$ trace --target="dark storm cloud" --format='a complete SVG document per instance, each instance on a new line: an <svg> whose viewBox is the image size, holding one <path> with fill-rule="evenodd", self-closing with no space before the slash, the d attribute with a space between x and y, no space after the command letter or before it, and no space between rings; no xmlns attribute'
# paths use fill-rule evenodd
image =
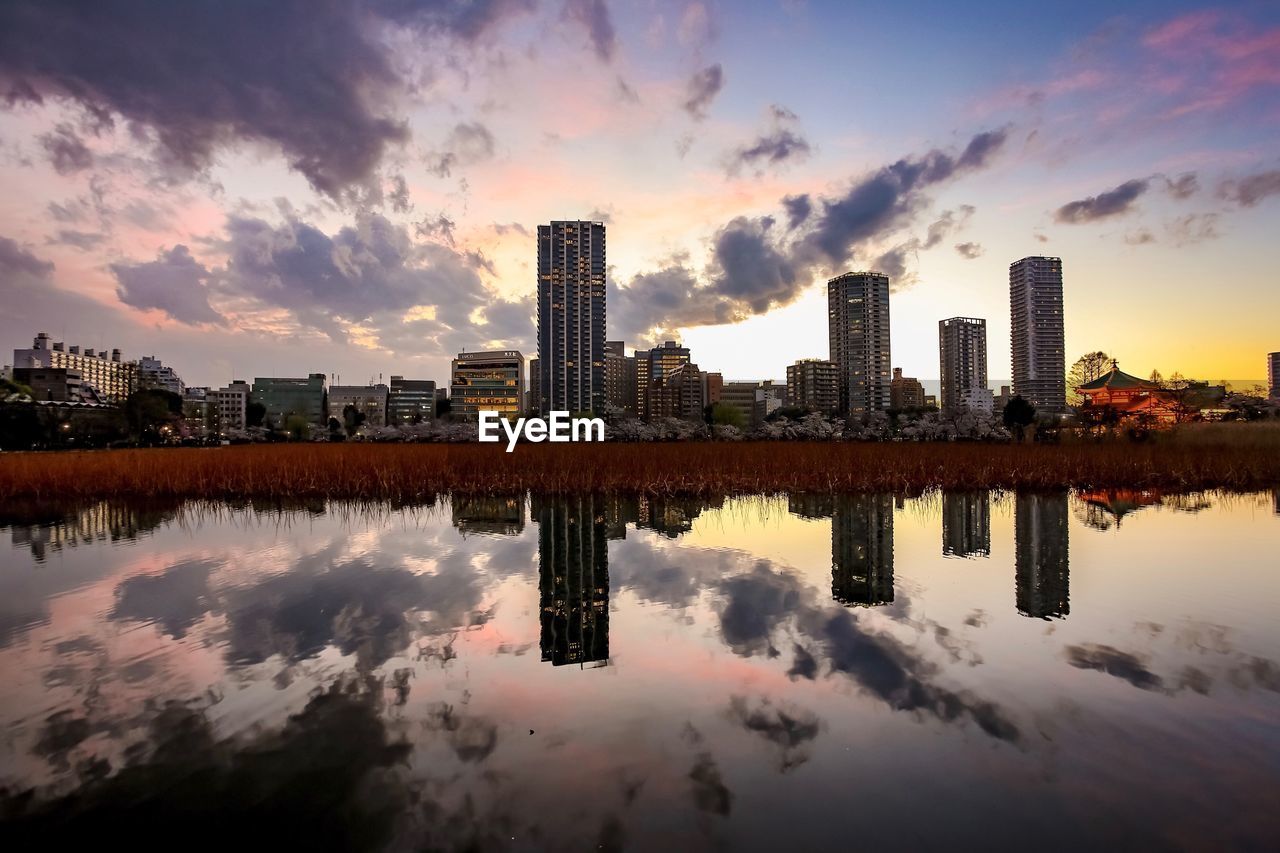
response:
<svg viewBox="0 0 1280 853"><path fill-rule="evenodd" d="M1246 207L1252 207L1269 197L1280 193L1280 169L1261 172L1238 179L1224 182L1219 189L1219 195L1223 198Z"/></svg>
<svg viewBox="0 0 1280 853"><path fill-rule="evenodd" d="M121 262L109 266L117 282L116 293L121 302L136 308L161 310L175 320L191 325L206 324L222 324L226 319L209 304L207 283L210 278L210 271L192 257L187 247L180 244L167 251L161 251L155 261L135 263Z"/></svg>
<svg viewBox="0 0 1280 853"><path fill-rule="evenodd" d="M488 128L480 122L458 123L450 133L441 149L427 156L427 169L441 178L450 177L455 169L480 163L492 159L495 149L495 140Z"/></svg>
<svg viewBox="0 0 1280 853"><path fill-rule="evenodd" d="M54 264L41 259L19 245L14 240L0 236L0 273L5 279L22 274L28 275L39 278L47 278L54 270Z"/></svg>
<svg viewBox="0 0 1280 853"><path fill-rule="evenodd" d="M39 141L55 170L59 175L68 175L92 167L94 156L69 124L61 123L55 128L54 132L41 135Z"/></svg>
<svg viewBox="0 0 1280 853"><path fill-rule="evenodd" d="M603 0L566 0L562 15L564 20L583 27L598 58L601 62L608 62L612 60L616 47L616 35L608 7Z"/></svg>
<svg viewBox="0 0 1280 853"><path fill-rule="evenodd" d="M802 603L804 594L796 578L792 575L775 571L763 560L749 572L725 580L720 587L725 602L720 614L721 635L726 645L739 655L749 656L767 651L774 647L773 636L780 625L794 615Z"/></svg>
<svg viewBox="0 0 1280 853"><path fill-rule="evenodd" d="M804 224L812 211L812 204L808 193L784 197L781 202L788 215L788 228L794 229Z"/></svg>
<svg viewBox="0 0 1280 853"><path fill-rule="evenodd" d="M1160 691L1164 689L1163 680L1149 669L1141 657L1104 644L1085 644L1068 646L1063 651L1070 665L1077 668L1098 671L1127 682L1137 688L1150 691Z"/></svg>
<svg viewBox="0 0 1280 853"><path fill-rule="evenodd" d="M811 152L811 146L799 131L797 116L782 106L773 105L769 108L770 128L749 143L734 150L726 158L725 167L728 175L736 177L744 168L762 174L769 169L805 160Z"/></svg>
<svg viewBox="0 0 1280 853"><path fill-rule="evenodd" d="M1133 179L1100 194L1064 204L1055 212L1054 217L1057 222L1067 224L1084 224L1124 214L1132 210L1135 201L1149 189L1150 179Z"/></svg>
<svg viewBox="0 0 1280 853"><path fill-rule="evenodd" d="M994 130L975 135L958 155L934 149L919 157L904 158L852 182L844 193L831 197L788 196L781 201L788 217L788 229L779 228L772 217L738 217L721 227L712 238L712 258L700 277L683 256L674 257L656 272L637 275L624 288L612 283L610 320L625 338L648 337L656 326L664 329L731 322L792 302L814 279L842 271L857 253L874 246L913 221L929 203L928 188L987 166L1005 142L1007 130ZM973 207L964 204L955 211L947 211L930 228L927 239L914 238L879 255L891 274L904 275L907 255L936 244L973 214Z"/></svg>
<svg viewBox="0 0 1280 853"><path fill-rule="evenodd" d="M686 98L682 104L683 109L696 120L704 119L710 106L723 87L725 81L721 65L716 63L698 71L689 79L686 88Z"/></svg>
<svg viewBox="0 0 1280 853"><path fill-rule="evenodd" d="M975 259L979 257L983 254L983 247L979 244L975 242L964 242L955 245L955 250L963 257L967 259Z"/></svg>
<svg viewBox="0 0 1280 853"><path fill-rule="evenodd" d="M160 157L193 174L207 169L219 149L237 140L273 144L316 189L332 196L371 178L387 148L407 140L407 125L392 113L393 100L404 90L381 35L389 23L426 36L471 42L504 18L528 7L527 2L476 2L391 0L362 3L319 3L291 0L262 4L227 4L208 0L174 3L163 0L65 5L37 0L13 0L0 5L0 93L9 103L59 101L76 102L102 126L118 118L153 131Z"/></svg>

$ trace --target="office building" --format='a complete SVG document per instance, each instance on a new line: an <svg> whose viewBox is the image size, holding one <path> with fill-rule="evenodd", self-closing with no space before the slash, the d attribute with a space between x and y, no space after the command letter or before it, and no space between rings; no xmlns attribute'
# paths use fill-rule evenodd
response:
<svg viewBox="0 0 1280 853"><path fill-rule="evenodd" d="M624 341L608 341L605 347L605 378L606 400L609 405L633 415L639 414L639 402L637 394L637 358L626 356Z"/></svg>
<svg viewBox="0 0 1280 853"><path fill-rule="evenodd" d="M987 387L975 387L966 389L959 394L956 411L968 411L988 414L992 414L994 410L994 393Z"/></svg>
<svg viewBox="0 0 1280 853"><path fill-rule="evenodd" d="M137 387L142 388L157 389L180 395L184 393L185 385L172 367L164 365L161 360L153 356L144 356L138 361L137 374Z"/></svg>
<svg viewBox="0 0 1280 853"><path fill-rule="evenodd" d="M436 396L436 384L434 380L419 380L407 379L399 375L393 375L390 379L387 406L387 424L392 425L415 424L435 418Z"/></svg>
<svg viewBox="0 0 1280 853"><path fill-rule="evenodd" d="M64 369L79 374L83 397L85 388L91 388L101 402L121 402L137 388L137 363L122 361L120 349L96 352L93 348L68 347L62 342L52 342L48 334L41 332L36 336L30 349L14 349L13 368L46 368Z"/></svg>
<svg viewBox="0 0 1280 853"><path fill-rule="evenodd" d="M83 392L82 379L78 371L61 368L28 367L11 369L12 381L31 388L33 400L75 403L86 402Z"/></svg>
<svg viewBox="0 0 1280 853"><path fill-rule="evenodd" d="M691 361L690 350L674 341L667 341L660 347L656 347L650 350L637 350L635 354L636 364L636 403L639 411L644 412L650 409L646 399L651 385L678 367Z"/></svg>
<svg viewBox="0 0 1280 853"><path fill-rule="evenodd" d="M556 221L538 228L538 309L539 409L545 415L551 411L600 412L605 402L605 225L599 222Z"/></svg>
<svg viewBox="0 0 1280 853"><path fill-rule="evenodd" d="M721 397L724 382L723 375L718 372L704 372L702 374L705 401L707 405L713 405L719 402Z"/></svg>
<svg viewBox="0 0 1280 853"><path fill-rule="evenodd" d="M799 360L787 367L787 388L786 405L824 414L838 413L840 409L840 394L839 369L833 361L812 358Z"/></svg>
<svg viewBox="0 0 1280 853"><path fill-rule="evenodd" d="M1069 564L1068 497L1066 492L1059 494L1018 493L1015 500L1015 590L1017 611L1023 615L1040 619L1063 618L1069 614Z"/></svg>
<svg viewBox="0 0 1280 853"><path fill-rule="evenodd" d="M828 300L830 360L838 366L840 386L840 406L842 414L861 417L890 407L890 329L889 280L886 275L873 272L849 272L828 280Z"/></svg>
<svg viewBox="0 0 1280 853"><path fill-rule="evenodd" d="M840 495L835 498L832 516L832 595L835 601L848 606L873 606L892 603L894 599L893 530L893 505L891 495Z"/></svg>
<svg viewBox="0 0 1280 853"><path fill-rule="evenodd" d="M606 666L609 658L609 614L608 531L606 499L602 496L586 494L577 496L532 498L531 516L538 523L539 569L540 648L542 661L555 665Z"/></svg>
<svg viewBox="0 0 1280 853"><path fill-rule="evenodd" d="M960 492L944 491L942 495L942 552L945 556L964 557L982 557L990 555L991 532L990 519L991 495L989 490Z"/></svg>
<svg viewBox="0 0 1280 853"><path fill-rule="evenodd" d="M1268 389L1269 398L1272 399L1280 400L1280 352L1273 352L1268 355L1267 363Z"/></svg>
<svg viewBox="0 0 1280 853"><path fill-rule="evenodd" d="M901 368L894 368L889 390L890 408L896 410L917 409L929 405L923 385L916 378L904 377Z"/></svg>
<svg viewBox="0 0 1280 853"><path fill-rule="evenodd" d="M525 412L529 414L540 414L539 379L539 359L535 356L528 359L528 366L525 402Z"/></svg>
<svg viewBox="0 0 1280 853"><path fill-rule="evenodd" d="M347 407L352 407L354 412L365 415L362 425L370 427L382 427L388 424L387 418L389 389L387 385L379 383L365 386L343 385L333 385L328 388L329 408L331 416L345 423Z"/></svg>
<svg viewBox="0 0 1280 853"><path fill-rule="evenodd" d="M1058 414L1066 411L1064 322L1063 313L1063 281L1062 262L1058 257L1026 257L1011 264L1009 276L1010 294L1011 344L1014 394L1028 400L1041 414Z"/></svg>
<svg viewBox="0 0 1280 853"><path fill-rule="evenodd" d="M326 427L328 417L327 394L328 386L326 374L314 372L305 378L277 377L255 377L250 393L250 401L265 407L263 426L274 429L286 429L290 419L296 416L303 418L309 424L321 427Z"/></svg>
<svg viewBox="0 0 1280 853"><path fill-rule="evenodd" d="M986 323L984 319L959 317L938 321L941 387L940 392L941 409L945 413L952 413L963 407L974 408L965 400L965 395L972 389L988 390ZM986 412L992 408L987 404Z"/></svg>
<svg viewBox="0 0 1280 853"><path fill-rule="evenodd" d="M210 392L217 409L219 426L222 431L233 430L243 430L247 428L247 407L250 399L251 389L249 384L243 381L235 380L226 387Z"/></svg>
<svg viewBox="0 0 1280 853"><path fill-rule="evenodd" d="M520 351L509 350L468 353L462 352L453 360L450 398L452 415L475 419L481 411L495 411L506 417L514 418L522 415L524 395L524 359Z"/></svg>
<svg viewBox="0 0 1280 853"><path fill-rule="evenodd" d="M644 417L648 419L671 417L694 421L703 421L706 402L703 375L695 364L685 362L652 382L645 397L646 407Z"/></svg>

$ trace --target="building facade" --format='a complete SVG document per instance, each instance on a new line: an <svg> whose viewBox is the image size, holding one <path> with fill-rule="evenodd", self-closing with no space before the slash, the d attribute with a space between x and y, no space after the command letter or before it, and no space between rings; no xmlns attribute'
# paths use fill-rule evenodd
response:
<svg viewBox="0 0 1280 853"><path fill-rule="evenodd" d="M521 352L513 350L461 353L453 360L450 396L452 415L476 419L480 411L495 411L505 417L519 417L523 412L525 363Z"/></svg>
<svg viewBox="0 0 1280 853"><path fill-rule="evenodd" d="M890 408L898 410L921 408L928 406L928 400L923 385L915 378L902 376L902 368L893 368L893 378L890 383Z"/></svg>
<svg viewBox="0 0 1280 853"><path fill-rule="evenodd" d="M387 406L387 423L391 425L412 424L430 420L435 417L436 397L436 384L434 380L411 380L399 375L393 375L390 379Z"/></svg>
<svg viewBox="0 0 1280 853"><path fill-rule="evenodd" d="M635 356L629 357L625 355L625 343L621 341L610 341L606 343L605 358L605 378L606 400L609 405L633 415L639 414L639 403L637 393L637 360Z"/></svg>
<svg viewBox="0 0 1280 853"><path fill-rule="evenodd" d="M972 389L988 389L986 321L982 318L954 317L939 321L940 387L940 397L941 407L944 412L953 412L963 406L962 397Z"/></svg>
<svg viewBox="0 0 1280 853"><path fill-rule="evenodd" d="M548 225L538 225L538 310L539 408L543 414L553 411L601 412L605 401L605 224L598 222L576 221L554 221Z"/></svg>
<svg viewBox="0 0 1280 853"><path fill-rule="evenodd" d="M696 364L687 363L674 368L664 376L653 381L646 395L646 406L645 417L650 419L672 417L695 421L703 421L703 411L706 404L704 378Z"/></svg>
<svg viewBox="0 0 1280 853"><path fill-rule="evenodd" d="M1064 318L1063 313L1063 274L1061 258L1033 256L1011 263L1009 272L1010 295L1011 343L1014 394L1028 400L1040 413L1057 414L1066 411Z"/></svg>
<svg viewBox="0 0 1280 853"><path fill-rule="evenodd" d="M217 408L220 429L224 432L228 430L243 430L247 428L247 408L250 400L251 388L248 383L237 380L225 387L210 393Z"/></svg>
<svg viewBox="0 0 1280 853"><path fill-rule="evenodd" d="M678 344L674 341L667 341L660 347L656 347L650 350L639 350L635 352L636 366L636 406L641 413L650 409L647 398L650 388L654 383L678 367L691 362L691 354L689 349Z"/></svg>
<svg viewBox="0 0 1280 853"><path fill-rule="evenodd" d="M345 413L347 406L352 406L356 412L364 415L363 425L371 427L380 427L388 425L387 419L389 388L385 383L365 386L333 385L329 387L329 409L331 416L345 422Z"/></svg>
<svg viewBox="0 0 1280 853"><path fill-rule="evenodd" d="M328 417L327 394L328 387L326 374L313 373L305 378L279 377L255 377L250 394L250 401L263 406L265 410L264 425L277 429L285 429L290 418L300 416L309 424L321 427L326 426Z"/></svg>
<svg viewBox="0 0 1280 853"><path fill-rule="evenodd" d="M837 365L832 361L820 359L802 359L787 367L787 405L825 414L840 412L840 373Z"/></svg>
<svg viewBox="0 0 1280 853"><path fill-rule="evenodd" d="M891 362L889 288L889 276L873 272L849 272L828 280L828 300L830 359L839 369L841 414L861 417L890 407L890 368Z"/></svg>
<svg viewBox="0 0 1280 853"><path fill-rule="evenodd" d="M61 368L28 367L12 369L12 381L30 387L35 401L44 401L78 403L85 402L81 377L78 371Z"/></svg>
<svg viewBox="0 0 1280 853"><path fill-rule="evenodd" d="M185 392L185 385L174 369L164 364L154 356L144 356L138 361L137 374L137 387L162 390L181 395Z"/></svg>
<svg viewBox="0 0 1280 853"><path fill-rule="evenodd" d="M120 349L96 351L90 347L83 350L78 346L67 346L62 342L52 342L48 334L41 332L36 336L30 349L14 349L13 368L58 368L78 373L82 385L93 389L102 402L121 402L137 388L137 363L122 361Z"/></svg>
<svg viewBox="0 0 1280 853"><path fill-rule="evenodd" d="M1271 399L1280 399L1280 352L1273 352L1268 355L1267 365L1268 385L1268 394Z"/></svg>

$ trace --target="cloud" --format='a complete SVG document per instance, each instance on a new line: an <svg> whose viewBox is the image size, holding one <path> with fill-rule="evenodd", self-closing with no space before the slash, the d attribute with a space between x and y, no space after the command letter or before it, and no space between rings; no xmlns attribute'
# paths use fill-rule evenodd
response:
<svg viewBox="0 0 1280 853"><path fill-rule="evenodd" d="M696 72L689 80L686 87L686 98L682 105L683 109L696 120L704 119L711 104L722 89L725 82L723 70L718 62Z"/></svg>
<svg viewBox="0 0 1280 853"><path fill-rule="evenodd" d="M726 157L725 166L727 175L736 176L745 168L754 171L758 176L769 169L803 161L811 154L811 145L798 131L798 117L791 111L777 105L771 105L769 109L769 129L746 145L738 147Z"/></svg>
<svg viewBox="0 0 1280 853"><path fill-rule="evenodd" d="M59 123L53 132L41 135L39 140L56 172L61 175L69 175L90 168L93 163L93 154L68 124Z"/></svg>
<svg viewBox="0 0 1280 853"><path fill-rule="evenodd" d="M1067 224L1083 224L1125 214L1132 210L1134 202L1148 190L1150 179L1133 179L1103 193L1064 204L1055 212L1054 217L1057 222Z"/></svg>
<svg viewBox="0 0 1280 853"><path fill-rule="evenodd" d="M39 258L27 250L23 248L12 239L0 236L0 276L6 278L23 274L43 279L49 277L54 269L53 263Z"/></svg>
<svg viewBox="0 0 1280 853"><path fill-rule="evenodd" d="M412 204L406 179L402 174L395 174L390 180L392 189L387 195L387 199L393 211L399 213L407 213L412 210Z"/></svg>
<svg viewBox="0 0 1280 853"><path fill-rule="evenodd" d="M1199 183L1197 174L1193 172L1186 172L1174 178L1165 177L1166 190L1174 199L1184 200L1194 195L1199 189Z"/></svg>
<svg viewBox="0 0 1280 853"><path fill-rule="evenodd" d="M983 247L979 244L975 242L963 242L955 245L955 250L963 257L967 259L975 259L979 257L983 254Z"/></svg>
<svg viewBox="0 0 1280 853"><path fill-rule="evenodd" d="M1073 667L1101 672L1124 681L1143 690L1160 691L1164 688L1163 679L1148 669L1143 659L1133 654L1124 652L1105 644L1083 644L1068 646L1063 650L1068 662Z"/></svg>
<svg viewBox="0 0 1280 853"><path fill-rule="evenodd" d="M1253 207L1271 196L1280 194L1280 170L1271 170L1261 172L1238 179L1226 181L1218 188L1220 197L1245 207Z"/></svg>
<svg viewBox="0 0 1280 853"><path fill-rule="evenodd" d="M563 19L581 26L585 31L599 60L606 63L611 61L614 55L617 43L615 31L608 8L603 0L566 0L562 15Z"/></svg>
<svg viewBox="0 0 1280 853"><path fill-rule="evenodd" d="M388 148L408 140L407 124L393 112L406 87L393 64L385 36L389 26L442 42L472 43L501 21L529 9L526 0L482 0L468 3L432 2L311 3L304 0L285 0L265 5L177 4L160 0L115 5L93 4L74 9L35 0L14 0L0 5L0 93L9 103L63 101L79 104L102 126L118 118L154 132L159 158L194 174L208 169L220 149L242 141L271 145L319 191L336 198L345 188L369 182Z"/></svg>
<svg viewBox="0 0 1280 853"><path fill-rule="evenodd" d="M107 235L102 233L81 231L72 229L59 229L56 234L46 238L46 244L55 245L67 245L82 251L89 251L98 247L107 239Z"/></svg>
<svg viewBox="0 0 1280 853"><path fill-rule="evenodd" d="M124 262L111 264L110 269L117 281L116 295L124 304L144 310L155 309L166 313L173 319L190 325L207 324L223 324L226 319L210 305L208 285L210 271L194 259L185 245L179 244L166 252L162 250L154 261L135 263Z"/></svg>
<svg viewBox="0 0 1280 853"><path fill-rule="evenodd" d="M470 122L457 124L450 133L441 149L432 153L427 156L427 169L439 177L444 178L449 177L454 169L477 164L492 159L495 151L495 139L486 126L479 122Z"/></svg>
<svg viewBox="0 0 1280 853"><path fill-rule="evenodd" d="M1192 213L1177 218L1166 223L1166 230L1175 245L1180 247L1214 239L1220 236L1217 230L1218 213Z"/></svg>
<svg viewBox="0 0 1280 853"><path fill-rule="evenodd" d="M959 154L934 149L918 157L906 157L852 181L844 192L831 197L787 196L781 202L787 216L788 228L779 227L772 216L738 217L721 226L711 238L712 256L702 273L689 268L687 256L670 257L658 271L636 275L626 286L612 285L610 323L625 337L651 337L654 330L732 322L792 302L815 279L845 268L856 252L866 251L909 224L929 205L928 188L988 166L1007 139L1005 129L976 134ZM931 227L927 240L912 239L879 256L897 275L905 272L905 256L921 247L934 245L973 214L973 207L966 205L945 213Z"/></svg>

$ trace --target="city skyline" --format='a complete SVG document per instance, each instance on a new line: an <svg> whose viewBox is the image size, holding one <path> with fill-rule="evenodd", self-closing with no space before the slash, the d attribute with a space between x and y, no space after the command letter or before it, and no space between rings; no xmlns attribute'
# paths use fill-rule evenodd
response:
<svg viewBox="0 0 1280 853"><path fill-rule="evenodd" d="M1263 4L1130 3L1125 10L1064 6L1057 15L996 3L975 12L941 4L926 14L815 3L749 11L700 3L478 4L470 16L445 3L363 15L341 5L314 15L317 35L284 59L254 58L253 50L298 31L297 12L283 5L266 21L220 12L227 26L208 27L201 8L179 16L160 7L68 12L14 2L1 15L0 83L14 97L0 116L0 291L0 335L18 347L38 331L89 347L161 353L190 384L218 386L257 374L304 377L314 364L351 379L391 372L442 379L461 348L536 351L532 230L539 223L572 218L605 222L610 232L608 337L639 348L678 339L708 372L775 378L796 359L828 356L812 341L825 316L824 281L849 270L881 270L893 281L894 366L931 380L937 367L935 323L953 315L988 319L991 380L1009 379L1006 265L1015 258L1047 254L1067 260L1066 361L1099 348L1136 367L1209 379L1264 379L1261 356L1278 348L1268 320L1280 309L1270 240L1280 202L1280 169L1269 145L1280 110L1280 10ZM1218 327L1203 328L1205 283L1212 281ZM109 63L78 61L88 39L120 45L94 54ZM165 66L194 44L209 63ZM851 32L868 33L856 61L842 54ZM877 73L852 87L846 81L861 66ZM766 42L778 61L755 61ZM269 117L254 92L278 106Z"/></svg>

